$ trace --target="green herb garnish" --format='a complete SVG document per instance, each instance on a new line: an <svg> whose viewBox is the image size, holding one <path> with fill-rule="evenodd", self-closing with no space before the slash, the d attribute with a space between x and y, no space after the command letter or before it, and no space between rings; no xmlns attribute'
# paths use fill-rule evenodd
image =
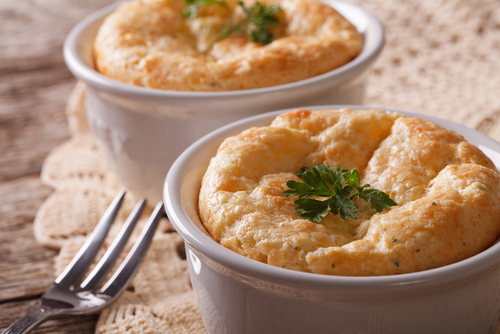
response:
<svg viewBox="0 0 500 334"><path fill-rule="evenodd" d="M188 5L183 12L183 16L192 19L196 18L199 8L210 5L216 4L225 8L228 13L228 18L224 28L215 38L210 41L202 52L205 53L216 43L234 32L243 32L249 35L252 42L258 43L266 45L272 42L273 36L269 29L271 25L276 25L279 21L276 16L282 9L276 5L267 5L257 2L252 6L246 9L243 2L239 0L238 4L243 10L245 14L245 18L236 24L233 24L233 13L231 7L227 4L225 0L183 0Z"/></svg>
<svg viewBox="0 0 500 334"><path fill-rule="evenodd" d="M371 185L367 184L360 186L360 177L359 173L356 169L346 170L338 166L330 167L319 164L310 168L304 167L296 175L302 178L304 183L299 182L292 180L287 180L287 185L290 189L283 192L287 198L299 196L293 203L297 205L295 211L302 213L300 218L309 220L319 224L329 211L336 215L339 214L344 219L351 218L356 220L358 207L352 200L357 197L369 202L372 208L379 212L397 205L386 193L376 189L365 189ZM318 200L313 198L327 198L324 200Z"/></svg>

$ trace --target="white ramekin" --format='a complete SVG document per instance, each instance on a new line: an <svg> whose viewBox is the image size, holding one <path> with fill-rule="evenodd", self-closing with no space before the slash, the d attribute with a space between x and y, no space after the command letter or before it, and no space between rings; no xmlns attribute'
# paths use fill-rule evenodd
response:
<svg viewBox="0 0 500 334"><path fill-rule="evenodd" d="M288 334L299 333L378 333L382 334L399 333L411 334L434 333L493 333L497 327L500 315L500 242L481 253L460 262L439 268L421 272L391 276L369 277L348 277L313 274L283 269L255 261L233 252L214 241L203 228L198 216L197 203L201 180L210 160L223 140L253 126L268 126L276 116L288 110L283 110L245 119L226 126L203 137L188 148L173 164L166 178L164 190L164 200L170 221L185 241L191 279L203 320L209 333L284 333ZM492 159L496 165L500 167L500 144L485 135L458 124L428 116L409 112L392 110L407 115L429 119L464 136L468 141L477 146ZM321 106L308 109L337 109L343 107L354 109L369 109L361 106Z"/></svg>
<svg viewBox="0 0 500 334"><path fill-rule="evenodd" d="M105 17L116 8L118 4L107 7L91 15L75 26L67 37L64 47L64 55L67 65L75 76L86 83L86 100L87 114L92 129L99 139L109 165L126 187L137 195L144 196L154 201L161 199L162 184L168 170L175 159L185 148L203 135L233 121L267 111L303 105L313 105L337 103L362 104L364 95L366 71L382 51L384 43L384 33L381 24L371 13L356 5L338 0L325 0L353 23L364 36L365 44L361 54L351 62L335 70L316 77L288 84L266 88L224 92L187 92L160 90L130 85L105 77L94 70L92 46L98 29Z"/></svg>

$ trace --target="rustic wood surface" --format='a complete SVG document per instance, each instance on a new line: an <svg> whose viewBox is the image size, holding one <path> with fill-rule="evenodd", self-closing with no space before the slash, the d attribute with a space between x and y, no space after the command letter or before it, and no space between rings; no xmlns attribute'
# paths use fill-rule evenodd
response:
<svg viewBox="0 0 500 334"><path fill-rule="evenodd" d="M54 280L53 258L57 253L37 244L33 236L33 220L39 207L53 190L41 183L39 175L44 160L49 152L70 137L64 111L68 96L77 81L63 62L62 47L65 37L73 26L83 18L94 11L117 0L0 0L0 266L0 332L18 318L37 306L39 297ZM479 108L482 104L475 105L481 113L471 107L456 117L451 111L447 118L472 126L500 141L500 129L498 99L480 91L489 108ZM33 333L93 333L97 316L58 319L47 322L37 329ZM391 6L397 6L396 1L387 6L380 0L372 0L368 5L369 9L374 10L388 27L412 23L411 17L394 15ZM405 79L408 72L398 72L400 64L397 29L387 32L388 41L387 46L392 52L386 52L385 60L396 67L387 69L385 76L397 73ZM380 99L381 91L374 88L371 92L371 101L396 108L407 101ZM413 95L404 95L404 100L431 103L433 94L419 96L422 90L416 89ZM466 85L454 87L457 97L464 92L472 96L477 91ZM484 32L498 33L500 25L496 26L488 20L493 26L478 26L479 36ZM378 66L373 71L372 86L377 84L382 67ZM413 8L419 1L402 2L406 8ZM427 80L432 94L434 79L431 75ZM491 15L485 8L484 19L477 18L480 24ZM415 111L426 111L415 102ZM482 88L492 85L489 81L484 81ZM459 4L459 0L445 2L452 4ZM403 90L412 86L402 85ZM427 1L428 5L439 2ZM478 52L477 60L483 57ZM494 0L483 2L494 4ZM398 86L402 81L394 81ZM487 41L481 39L482 45ZM391 87L396 90L402 87Z"/></svg>
<svg viewBox="0 0 500 334"><path fill-rule="evenodd" d="M63 62L62 47L65 37L72 27L88 14L115 1L112 0L17 0L13 1L0 1L0 85L0 332L19 317L37 306L39 296L54 280L53 258L56 252L42 247L35 242L32 229L32 222L39 207L53 190L41 183L39 175L43 161L51 150L70 137L64 111L67 99L76 81ZM33 333L93 333L97 316L87 316L48 321Z"/></svg>

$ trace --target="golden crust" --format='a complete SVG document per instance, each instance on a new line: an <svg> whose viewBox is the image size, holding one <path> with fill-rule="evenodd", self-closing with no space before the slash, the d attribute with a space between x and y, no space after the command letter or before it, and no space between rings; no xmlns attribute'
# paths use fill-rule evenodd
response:
<svg viewBox="0 0 500 334"><path fill-rule="evenodd" d="M260 3L277 4L284 10L280 15L280 25L272 30L276 40L265 46L250 42L247 36L240 34L233 34L215 44L206 55L199 52L223 29L228 13L214 5L201 10L197 19L185 19L180 15L184 7L182 0L146 0L126 3L107 17L99 31L94 44L95 61L97 70L107 76L126 83L154 88L185 91L226 91L266 87L288 83L312 77L332 70L349 62L359 54L363 45L362 37L352 25L332 8L315 0L264 0ZM235 8L237 19L244 14ZM228 1L232 7L236 7L235 1ZM246 1L248 6L253 1Z"/></svg>
<svg viewBox="0 0 500 334"><path fill-rule="evenodd" d="M298 110L280 116L268 127L250 129L236 136L226 139L211 162L203 179L199 202L200 218L210 234L225 247L253 259L280 267L323 274L358 276L398 274L430 269L460 261L484 250L496 240L500 233L500 177L493 163L479 149L468 143L460 136L429 121L376 110L360 111L343 109L318 111ZM318 224L300 218L291 199L286 199L282 192L287 189L286 180L293 179L300 181L293 172L318 163L347 168L357 168L361 175L363 184L367 183L387 193L397 202L398 206L377 214L366 202L358 200L358 220L344 220L330 213Z"/></svg>

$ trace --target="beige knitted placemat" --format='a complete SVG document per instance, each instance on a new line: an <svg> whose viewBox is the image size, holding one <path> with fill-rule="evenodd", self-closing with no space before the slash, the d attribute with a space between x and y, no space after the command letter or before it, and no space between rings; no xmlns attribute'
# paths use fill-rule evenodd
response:
<svg viewBox="0 0 500 334"><path fill-rule="evenodd" d="M359 2L377 15L385 25L387 42L384 52L373 68L368 79L367 105L409 110L432 115L458 122L486 133L495 139L500 141L500 6L497 0L414 0L408 1L360 0ZM43 164L42 181L56 189L41 207L35 219L34 232L37 239L43 245L61 250L55 261L55 273L59 273L76 253L87 235L94 227L110 202L122 187L107 166L87 122L83 102L84 97L83 86L80 82L69 99L67 111L72 138L52 152ZM130 287L120 299L101 313L96 328L96 333L205 333L189 282L182 240L165 218L160 225L147 256ZM104 246L115 236L137 200L130 192ZM150 206L143 215L131 240L137 237L152 210Z"/></svg>
<svg viewBox="0 0 500 334"><path fill-rule="evenodd" d="M55 260L55 273L60 273L75 255L85 240L85 236L91 232L110 203L122 187L105 164L95 138L91 133L85 117L83 84L78 83L68 103L68 117L72 138L52 152L45 161L42 172L42 181L55 188L54 192L39 209L34 224L34 231L36 239L45 246L61 250ZM96 328L96 333L205 333L190 284L182 239L175 231L167 220L163 218L145 259L127 291L118 300L101 313ZM100 253L101 257L130 213L138 199L128 192L116 221L113 225ZM130 249L152 212L152 207L148 206L140 219L126 248Z"/></svg>

